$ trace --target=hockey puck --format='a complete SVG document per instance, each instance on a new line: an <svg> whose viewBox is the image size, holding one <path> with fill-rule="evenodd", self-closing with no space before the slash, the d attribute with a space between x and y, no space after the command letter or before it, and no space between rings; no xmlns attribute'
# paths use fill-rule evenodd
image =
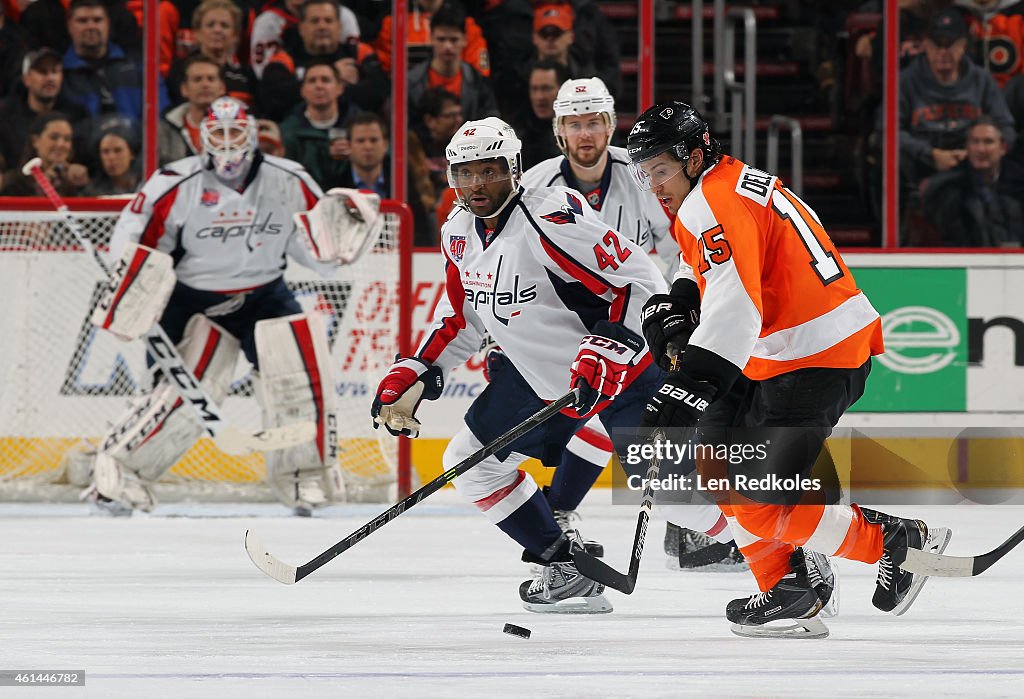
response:
<svg viewBox="0 0 1024 699"><path fill-rule="evenodd" d="M508 623L505 623L503 629L503 633L519 637L525 639L529 639L532 633L529 629Z"/></svg>

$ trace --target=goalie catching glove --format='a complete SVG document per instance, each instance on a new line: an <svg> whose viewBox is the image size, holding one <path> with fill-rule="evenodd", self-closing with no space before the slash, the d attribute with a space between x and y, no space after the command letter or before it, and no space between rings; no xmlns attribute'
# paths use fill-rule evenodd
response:
<svg viewBox="0 0 1024 699"><path fill-rule="evenodd" d="M380 212L380 197L374 193L344 188L332 188L311 210L294 214L294 221L306 235L306 239L315 258L321 262L343 265L351 264L378 241L384 226L384 217Z"/></svg>
<svg viewBox="0 0 1024 699"><path fill-rule="evenodd" d="M375 430L382 424L392 435L413 438L418 436L421 424L415 417L415 413L421 400L434 400L441 396L444 383L443 371L438 367L427 364L419 359L399 357L379 384L371 409Z"/></svg>
<svg viewBox="0 0 1024 699"><path fill-rule="evenodd" d="M608 321L602 321L594 325L593 333L582 338L577 356L571 367L570 386L579 389L579 398L574 408L581 417L589 416L596 410L600 403L613 399L621 393L628 383L627 379L636 360L642 356L644 349L643 339L625 327Z"/></svg>
<svg viewBox="0 0 1024 699"><path fill-rule="evenodd" d="M685 348L700 319L700 294L696 284L689 279L679 279L674 282L670 294L653 294L644 306L641 313L641 324L643 333L655 361L666 371L671 369L671 359L666 351L670 343L679 348Z"/></svg>
<svg viewBox="0 0 1024 699"><path fill-rule="evenodd" d="M171 256L166 253L130 242L125 248L91 317L91 323L99 328L107 330L122 340L132 340L142 336L159 320L168 302L176 281Z"/></svg>

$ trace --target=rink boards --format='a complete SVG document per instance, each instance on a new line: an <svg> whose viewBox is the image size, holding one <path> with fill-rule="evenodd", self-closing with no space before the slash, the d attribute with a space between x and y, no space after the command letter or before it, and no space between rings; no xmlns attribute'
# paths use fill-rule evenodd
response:
<svg viewBox="0 0 1024 699"><path fill-rule="evenodd" d="M1021 429L1024 410L1024 257L1012 254L886 254L846 255L860 285L881 313L888 351L875 361L866 395L841 424L866 434L840 432L832 442L842 469L843 454L868 456L856 470L857 481L883 488L899 484L909 487L907 464L914 468L916 482L933 483L942 479L985 487L1024 487ZM48 454L44 469L56 468L62 454L81 437L96 437L106 420L124 405L124 397L104 388L115 381L135 385L141 372L141 349L103 346L118 341L96 335L83 345L88 305L96 282L69 269L71 258L57 251L37 258L30 268L16 268L0 257L0 286L6 298L17 297L25 303L5 306L4 314L42 314L60 319L39 336L0 335L0 356L6 357L0 383L9 386L18 372L39 376L28 398L0 402L0 450L8 456L21 453ZM478 360L472 358L449 376L443 398L420 407L425 432L413 445L413 465L420 483L440 472L440 455L448 439L461 427L462 415L485 385ZM354 407L340 430L354 446L378 436L368 428L368 407L375 381L360 365L359 356L375 352L373 334L362 333L358 347L337 348L338 395ZM443 261L439 253L416 253L411 298L415 344L443 293ZM262 457L230 458L216 453L209 441L201 440L178 467L189 473L189 463L203 463L204 478L251 483L262 475ZM225 404L227 414L241 425L258 425L258 411L241 387ZM387 295L344 319L359 328L373 328L372 308L388 314ZM54 297L36 290L41 279L82 286L67 289L58 315L53 315ZM17 473L16 459L5 458L0 475ZM317 288L309 286L304 306L317 304ZM75 363L52 348L75 347ZM528 464L541 481L547 478L539 464ZM18 327L20 318L7 317L3 326ZM316 278L296 272L306 285ZM608 471L598 485L610 485Z"/></svg>

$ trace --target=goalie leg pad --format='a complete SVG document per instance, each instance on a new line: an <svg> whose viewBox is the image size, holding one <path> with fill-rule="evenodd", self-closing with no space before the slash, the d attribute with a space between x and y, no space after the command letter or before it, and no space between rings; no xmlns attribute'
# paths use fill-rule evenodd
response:
<svg viewBox="0 0 1024 699"><path fill-rule="evenodd" d="M154 390L134 403L127 415L111 428L101 442L100 452L118 463L127 475L148 483L154 482L170 469L203 433L203 426L191 407L183 402L175 388L162 379ZM238 360L240 345L238 340L203 315L195 315L189 320L179 349L185 362L216 402L222 402L227 393ZM122 499L105 492L107 498Z"/></svg>
<svg viewBox="0 0 1024 699"><path fill-rule="evenodd" d="M92 324L108 331L125 340L135 339L146 333L162 315L175 285L172 256L160 251L132 243L127 245L91 317Z"/></svg>
<svg viewBox="0 0 1024 699"><path fill-rule="evenodd" d="M255 342L260 368L258 391L263 409L264 428L278 427L311 420L318 427L315 441L287 448L266 453L267 481L276 498L288 507L309 508L322 506L344 498L344 487L337 461L338 438L336 408L336 390L330 369L330 355L322 316L316 312L260 321L255 325Z"/></svg>

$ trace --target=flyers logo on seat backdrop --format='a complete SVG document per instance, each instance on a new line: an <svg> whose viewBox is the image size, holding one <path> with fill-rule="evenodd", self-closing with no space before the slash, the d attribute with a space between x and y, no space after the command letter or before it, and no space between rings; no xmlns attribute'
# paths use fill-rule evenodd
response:
<svg viewBox="0 0 1024 699"><path fill-rule="evenodd" d="M570 193L566 193L567 203L561 210L540 216L541 218L550 222L561 225L575 223L577 215L582 216L583 212L582 202L574 195Z"/></svg>

